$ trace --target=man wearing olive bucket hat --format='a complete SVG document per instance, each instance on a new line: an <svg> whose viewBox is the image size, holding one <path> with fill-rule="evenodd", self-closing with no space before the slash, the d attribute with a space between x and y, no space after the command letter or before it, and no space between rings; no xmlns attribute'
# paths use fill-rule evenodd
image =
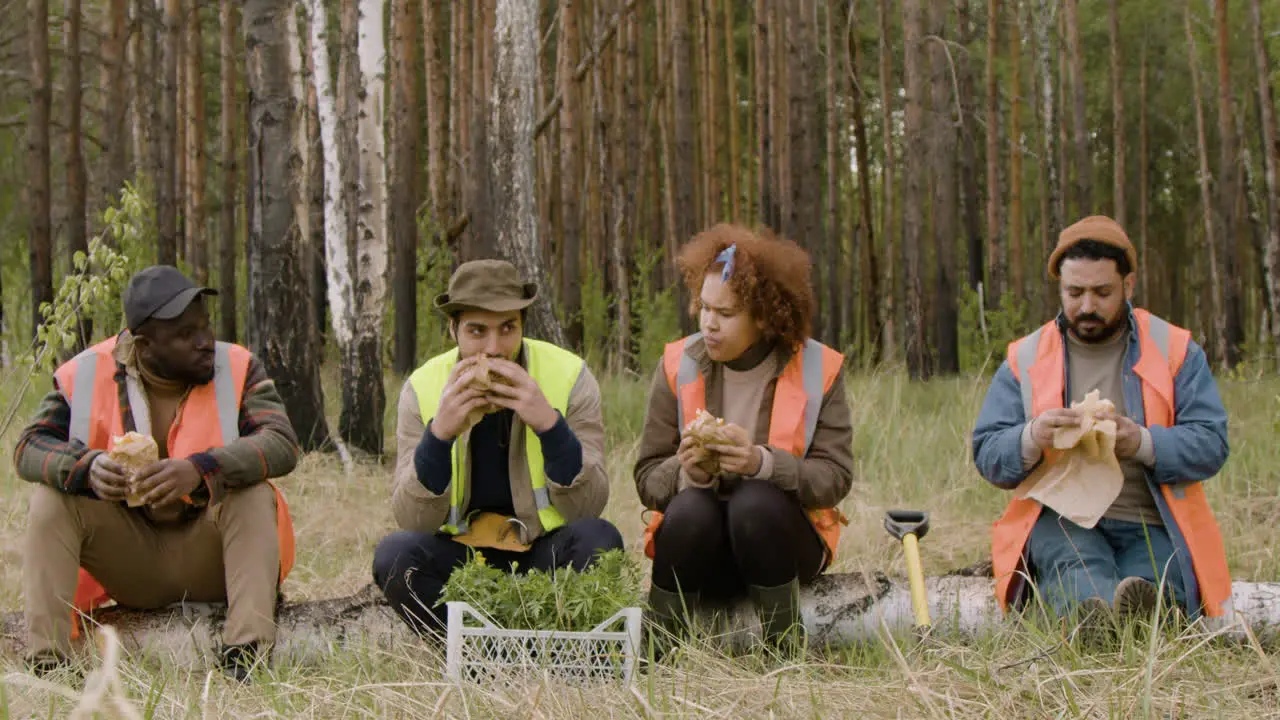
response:
<svg viewBox="0 0 1280 720"><path fill-rule="evenodd" d="M570 566L583 571L600 551L623 547L619 531L599 516L607 501L609 486L604 464L601 394L596 380L581 358L555 345L523 337L524 313L537 297L536 284L523 282L514 266L501 260L479 260L462 264L450 279L448 291L434 298L435 309L449 317L449 329L458 346L427 361L406 381L399 400L397 430L398 453L392 492L393 513L401 530L383 539L375 551L372 574L395 611L419 632L443 629L444 607L434 606L450 573L467 560L469 548L482 549L487 564L520 571Z"/></svg>

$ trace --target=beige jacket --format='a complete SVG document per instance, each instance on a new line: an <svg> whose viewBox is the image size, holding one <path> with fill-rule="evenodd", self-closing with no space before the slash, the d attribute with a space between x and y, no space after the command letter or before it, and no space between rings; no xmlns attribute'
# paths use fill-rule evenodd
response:
<svg viewBox="0 0 1280 720"><path fill-rule="evenodd" d="M582 470L568 487L548 480L547 485L552 503L568 522L585 517L599 517L608 500L609 482L604 463L604 432L599 385L585 364L571 392L565 419L582 446ZM436 496L418 481L414 464L414 453L426 429L417 395L411 383L406 381L400 394L397 425L397 460L393 478L392 507L395 519L402 529L433 533L446 521L450 504L450 491ZM542 535L542 527L537 515L530 476L525 458L525 425L517 415L512 423L508 455L513 504L518 518L530 529L530 538ZM470 499L470 469L468 464L463 504L464 511ZM458 438L456 442L469 443L469 431ZM472 452L489 450L471 447Z"/></svg>
<svg viewBox="0 0 1280 720"><path fill-rule="evenodd" d="M771 448L772 470L770 481L785 491L795 492L805 509L834 508L850 491L853 479L852 435L851 418L841 371L824 397L813 441L806 456L801 459L782 449ZM681 435L677 417L677 401L669 386L660 359L651 384L645 423L634 474L638 494L644 507L661 511L683 487L677 452ZM689 343L687 352L697 363L706 383L707 412L722 417L723 372L720 364L708 358L702 339ZM761 404L754 440L756 445L768 446L769 426L777 380L776 374L770 381ZM779 376L793 354L788 350L780 348L775 351ZM734 478L721 478L719 486L722 492L732 489Z"/></svg>

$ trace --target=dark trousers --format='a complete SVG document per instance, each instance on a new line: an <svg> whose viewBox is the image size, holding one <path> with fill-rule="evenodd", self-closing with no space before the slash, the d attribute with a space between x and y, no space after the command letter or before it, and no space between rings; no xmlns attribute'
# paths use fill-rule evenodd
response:
<svg viewBox="0 0 1280 720"><path fill-rule="evenodd" d="M795 495L784 491L764 480L742 480L729 496L720 498L714 490L689 488L678 493L668 505L654 539L653 584L665 590L686 593L700 592L708 598L726 600L744 594L748 586L775 587L797 579L806 584L822 572L826 549Z"/></svg>
<svg viewBox="0 0 1280 720"><path fill-rule="evenodd" d="M398 615L416 631L444 631L448 609L443 605L435 606L446 582L453 571L467 561L471 548L454 541L446 534L399 531L384 538L376 548L373 564L374 580ZM572 567L579 571L585 570L593 561L597 553L624 547L621 535L609 522L599 518L583 518L567 524L536 539L528 551L517 552L487 548L481 550L488 565L509 570L516 564L516 572Z"/></svg>

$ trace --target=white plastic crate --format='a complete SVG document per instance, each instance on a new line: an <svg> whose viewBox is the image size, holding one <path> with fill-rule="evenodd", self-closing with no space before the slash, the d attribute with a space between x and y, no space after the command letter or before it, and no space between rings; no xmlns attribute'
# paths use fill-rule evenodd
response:
<svg viewBox="0 0 1280 720"><path fill-rule="evenodd" d="M624 608L591 630L581 632L513 629L499 627L480 611L467 602L447 602L447 647L446 668L448 677L455 681L489 681L508 676L542 674L574 681L621 679L630 683L634 672L641 642L642 610L637 607Z"/></svg>

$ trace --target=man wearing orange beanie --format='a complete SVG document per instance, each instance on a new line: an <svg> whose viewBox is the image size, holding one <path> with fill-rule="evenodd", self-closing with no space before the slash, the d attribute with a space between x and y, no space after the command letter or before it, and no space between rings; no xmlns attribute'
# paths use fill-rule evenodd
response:
<svg viewBox="0 0 1280 720"><path fill-rule="evenodd" d="M1231 587L1220 533L1201 484L1218 472L1228 456L1227 417L1203 351L1184 330L1131 305L1136 281L1137 253L1122 227L1109 217L1090 216L1063 230L1047 264L1048 276L1059 283L1062 308L1057 318L1011 344L988 392L973 434L973 452L979 472L995 486L1009 491L1032 482L1064 456L1054 445L1055 430L1079 427L1084 415L1070 406L1095 389L1116 408L1098 418L1115 421L1115 451L1124 479L1118 495L1094 527L1082 527L1019 492L993 529L992 549L997 598L1006 611L1026 599L1029 578L1047 605L1060 616L1075 612L1093 620L1152 614L1161 592L1191 615L1223 616L1230 612Z"/></svg>

